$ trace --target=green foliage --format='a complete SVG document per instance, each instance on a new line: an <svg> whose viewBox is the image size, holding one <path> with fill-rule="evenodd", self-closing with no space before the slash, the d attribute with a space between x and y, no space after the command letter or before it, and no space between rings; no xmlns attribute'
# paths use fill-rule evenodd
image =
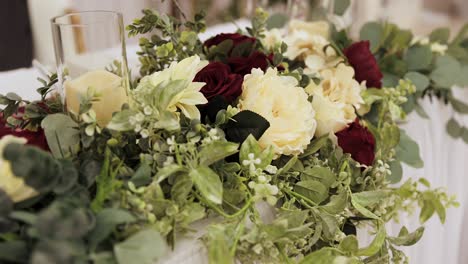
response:
<svg viewBox="0 0 468 264"><path fill-rule="evenodd" d="M135 36L139 34L144 34L156 31L160 33L153 35L149 38L141 37L139 43L141 50L137 53L141 64L140 75L145 76L157 71L165 69L171 62L178 61L196 54L202 54L202 45L198 37L198 33L203 32L206 28L204 20L204 13L196 14L193 21L185 21L185 23L173 17L166 14L160 14L156 11L147 9L143 11L144 16L140 19L135 19L131 25L126 27L129 32L129 36Z"/></svg>
<svg viewBox="0 0 468 264"><path fill-rule="evenodd" d="M152 264L163 256L166 252L167 247L165 242L161 235L157 232L152 229L146 229L139 232L133 235L123 242L119 243L114 246L114 250L117 262L117 263L122 264L131 263L136 262L144 264Z"/></svg>

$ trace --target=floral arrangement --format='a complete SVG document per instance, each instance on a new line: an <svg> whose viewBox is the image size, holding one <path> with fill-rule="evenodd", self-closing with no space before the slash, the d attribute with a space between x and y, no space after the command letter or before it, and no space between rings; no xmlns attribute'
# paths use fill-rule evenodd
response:
<svg viewBox="0 0 468 264"><path fill-rule="evenodd" d="M426 44L400 45L398 49L381 47L389 41L351 43L344 32L334 32L327 22L290 21L286 29L271 29L266 12L258 10L251 27L236 33L224 33L202 42L197 35L205 29L202 15L196 15L194 21L183 21L145 9L143 17L127 27L130 35L142 34L157 30L161 34L140 40L141 79L133 81L127 95L118 98L124 103L119 110L103 107L102 100L114 100L113 95L99 95L99 87L90 87L77 105L67 104L68 111L64 112L61 100L52 93L52 86L57 82L56 75L42 81L41 101L29 102L10 92L0 98L3 105L0 147L0 261L17 263L153 263L164 258L180 237L193 231L193 224L202 219L211 219L203 236L211 263L330 263L407 263L408 259L399 247L414 245L423 236L424 227L409 231L405 226L398 234L387 234L385 223L398 219L403 214L418 211L422 224L434 215L445 221L446 209L458 203L441 189L432 189L425 178L401 182L402 163L417 167L423 166L417 145L398 125L407 115L406 104L422 92L437 94L437 85L421 85L423 73L399 72L391 85L384 76L389 71L387 56L398 58ZM375 236L369 245L359 245L356 231L366 227ZM275 219L266 219L265 211L271 212ZM92 83L89 76L78 81ZM383 53L377 59L371 51Z"/></svg>

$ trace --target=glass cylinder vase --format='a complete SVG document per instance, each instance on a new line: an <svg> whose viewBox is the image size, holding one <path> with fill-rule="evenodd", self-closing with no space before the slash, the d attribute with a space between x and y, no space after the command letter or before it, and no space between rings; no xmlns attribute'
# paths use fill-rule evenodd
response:
<svg viewBox="0 0 468 264"><path fill-rule="evenodd" d="M56 17L51 20L59 85L59 93L66 110L77 115L81 114L80 106L85 99L92 100L92 108L96 115L97 123L104 126L112 118L112 113L120 110L122 105L126 103L129 86L129 81L125 41L125 33L122 14L108 11L90 11L67 14L63 16Z"/></svg>

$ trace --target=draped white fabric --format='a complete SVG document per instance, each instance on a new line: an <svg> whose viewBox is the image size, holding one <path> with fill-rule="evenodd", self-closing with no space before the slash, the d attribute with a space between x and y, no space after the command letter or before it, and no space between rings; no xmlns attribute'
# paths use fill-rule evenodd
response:
<svg viewBox="0 0 468 264"><path fill-rule="evenodd" d="M446 123L452 117L465 126L468 126L468 116L460 116L454 113L450 107L437 100L430 101L428 97L420 102L431 119L424 119L413 113L408 118L408 122L403 126L410 136L418 142L425 165L423 169L404 168L404 180L410 177L414 178L425 177L430 181L433 187L447 187L449 194L456 194L461 205L459 209L449 209L445 225L442 225L436 216L425 224L426 230L422 239L417 245L404 249L410 257L410 263L423 264L438 264L442 263L453 264L457 263L462 264L468 263L468 244L468 214L468 195L465 191L468 181L466 173L468 169L468 146L461 139L455 140L449 137L445 130ZM196 264L207 263L206 251L198 238L202 235L202 231L207 222L202 222L193 229L199 231L186 238L180 238L174 250L162 263L166 264L187 263ZM13 91L28 99L38 99L34 88L38 87L36 79L38 72L33 69L22 69L14 71L0 73L0 93L4 94ZM411 231L419 226L418 211L414 217L401 217L401 224L389 224L390 234L397 234L401 225L406 225ZM234 32L236 28L233 24L214 27L207 32L204 38L220 32ZM468 102L468 89L456 88L455 97ZM361 242L370 241L371 237L364 237ZM239 24L244 25L245 21ZM133 61L130 56L129 61Z"/></svg>

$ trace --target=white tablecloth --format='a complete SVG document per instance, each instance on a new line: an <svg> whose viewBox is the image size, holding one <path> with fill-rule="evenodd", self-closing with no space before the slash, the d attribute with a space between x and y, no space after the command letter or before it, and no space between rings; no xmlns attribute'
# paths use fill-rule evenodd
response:
<svg viewBox="0 0 468 264"><path fill-rule="evenodd" d="M468 185L468 175L465 175L468 170L468 145L459 139L455 141L446 134L445 127L447 122L454 114L451 108L438 101L431 102L425 98L421 103L431 119L424 119L413 113L408 118L408 123L403 126L411 137L419 143L425 165L423 169L404 168L404 180L408 177L418 178L425 177L430 181L433 187L446 187L449 193L456 194L461 205L459 209L449 209L445 225L441 225L436 217L426 223L426 231L421 241L417 245L404 249L410 257L410 263L423 264L438 264L442 263L453 264L468 264L468 246L468 194L465 190ZM5 72L0 72L0 93L3 94L12 91L27 99L37 99L39 95L34 91L39 85L36 79L40 73L34 69L20 69L15 71ZM196 239L203 234L199 232L189 238L181 239L177 244L174 252L170 254L163 264L187 263L194 264L207 263L206 252L201 242ZM237 28L232 25L222 25L210 29L203 35L203 39L221 32L233 32ZM414 229L419 227L417 213L414 217L402 218L402 224ZM458 89L456 94L458 98L468 102L468 88L466 89ZM455 115L456 120L468 127L468 117ZM389 224L391 234L397 234L401 225ZM133 61L132 56L133 52L129 52L129 61ZM246 25L245 20L240 25Z"/></svg>

